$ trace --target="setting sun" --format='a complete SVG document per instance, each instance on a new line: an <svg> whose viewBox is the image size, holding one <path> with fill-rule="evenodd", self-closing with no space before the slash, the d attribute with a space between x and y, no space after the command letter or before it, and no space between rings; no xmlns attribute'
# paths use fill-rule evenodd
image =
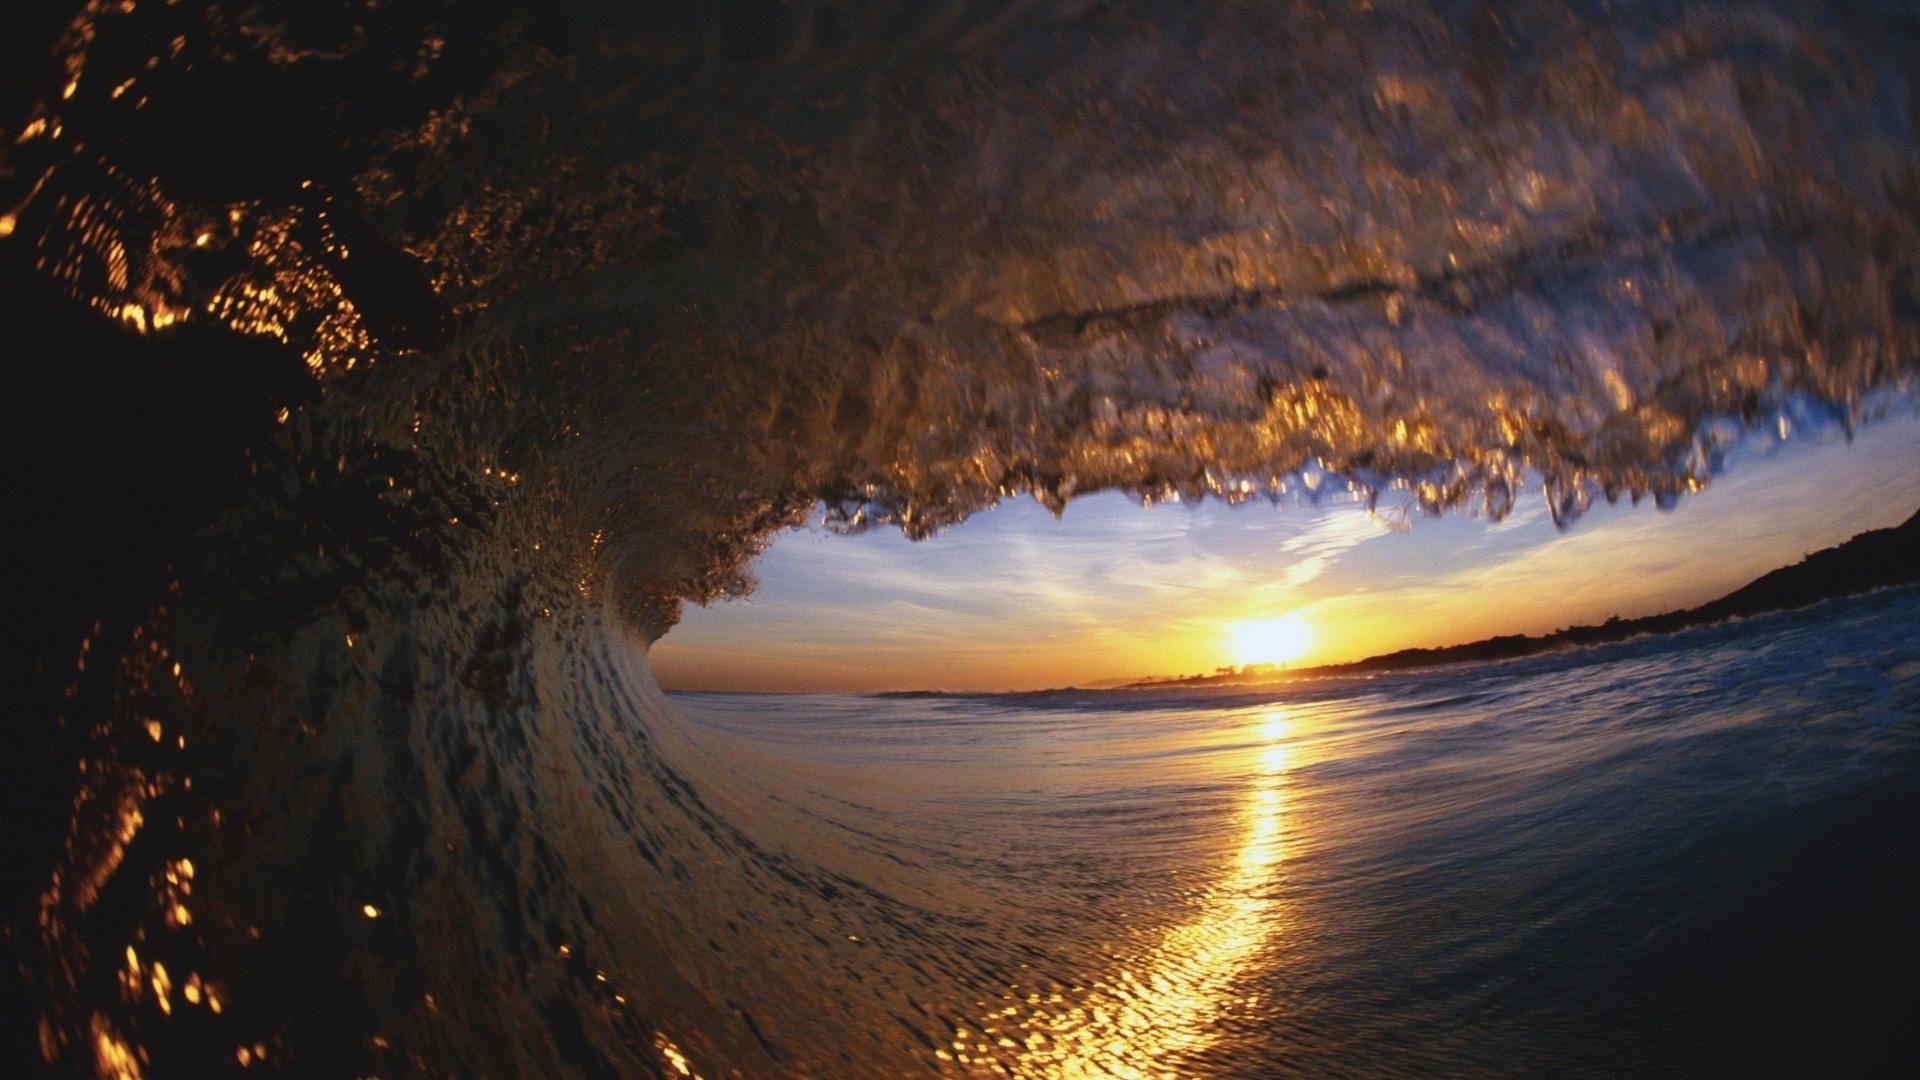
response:
<svg viewBox="0 0 1920 1080"><path fill-rule="evenodd" d="M1304 655L1312 645L1312 633L1302 613L1296 611L1280 617L1238 623L1228 629L1235 663L1242 666L1260 664L1287 664Z"/></svg>

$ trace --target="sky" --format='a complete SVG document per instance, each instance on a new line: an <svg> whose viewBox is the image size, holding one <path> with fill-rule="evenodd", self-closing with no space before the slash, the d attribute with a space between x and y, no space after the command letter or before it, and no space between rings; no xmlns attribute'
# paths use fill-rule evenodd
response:
<svg viewBox="0 0 1920 1080"><path fill-rule="evenodd" d="M694 608L650 651L656 678L667 689L827 692L896 689L1018 690L1205 672L1238 662L1233 631L1247 622L1284 617L1305 630L1305 648L1295 665L1339 662L1409 647L1441 645L1686 608L1722 595L1766 572L1866 530L1898 524L1920 507L1920 421L1911 407L1897 406L1892 416L1853 433L1827 430L1779 441L1759 435L1732 454L1710 486L1671 509L1598 503L1570 529L1556 529L1536 488L1500 523L1464 514L1382 521L1348 498L1307 505L1158 504L1147 509L1120 493L1074 500L1059 519L1029 499L1012 500L917 544L886 528L847 537L814 526L780 535L754 565L761 587L749 597ZM1383 512L1399 505L1391 491L1379 501Z"/></svg>

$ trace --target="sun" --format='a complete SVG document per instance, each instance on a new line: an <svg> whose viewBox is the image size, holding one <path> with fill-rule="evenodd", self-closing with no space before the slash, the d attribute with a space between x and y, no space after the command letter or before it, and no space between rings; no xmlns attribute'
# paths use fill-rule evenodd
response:
<svg viewBox="0 0 1920 1080"><path fill-rule="evenodd" d="M1296 611L1280 617L1248 621L1230 626L1228 632L1236 664L1244 666L1262 664L1286 664L1306 654L1313 644L1312 634L1303 613Z"/></svg>

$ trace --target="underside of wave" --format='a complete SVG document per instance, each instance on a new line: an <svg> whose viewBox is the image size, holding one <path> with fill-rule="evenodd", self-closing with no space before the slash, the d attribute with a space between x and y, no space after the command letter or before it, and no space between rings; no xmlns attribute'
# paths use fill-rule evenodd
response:
<svg viewBox="0 0 1920 1080"><path fill-rule="evenodd" d="M61 45L70 82L9 142L7 242L77 298L147 334L195 321L284 342L340 402L312 425L352 450L431 443L448 468L507 478L559 514L560 543L587 543L650 635L672 623L675 604L747 589L746 564L768 536L823 500L846 527L889 522L920 536L1019 492L1058 508L1075 495L1118 487L1147 498L1282 498L1328 485L1406 489L1422 507L1503 513L1535 481L1562 522L1599 496L1674 499L1706 483L1727 441L1796 408L1850 422L1874 390L1910 388L1920 346L1920 169L1912 108L1920 35L1894 6L1754 4L1741 15L1675 5L1528 4L1498 15L1384 2L1357 16L1306 3L1189 12L1176 5L1017 5L993 15L877 10L869 21L754 9L729 16L481 18L452 36L434 14L212 6L217 15L90 5ZM245 161L205 134L247 100L315 120L285 131L236 112ZM370 368L421 369L365 388Z"/></svg>
<svg viewBox="0 0 1920 1080"><path fill-rule="evenodd" d="M1003 986L1005 950L920 907L913 882L816 858L688 738L652 688L643 654L684 602L747 591L753 554L821 502L846 529L887 522L920 536L1025 492L1056 508L1094 490L1237 500L1405 488L1420 506L1504 514L1531 483L1565 522L1595 498L1674 498L1707 482L1726 447L1785 418L1843 425L1912 394L1920 352L1920 180L1912 20L1877 7L1520 4L1499 16L1383 1L1358 14L1321 6L1028 5L787 24L769 33L502 5L470 18L343 4L86 5L55 57L60 81L5 144L0 233L7 257L142 336L209 326L298 356L315 390L246 455L232 499L196 532L158 607L82 643L67 723L86 737L65 849L40 900L33 961L43 1056L75 1071L205 1074L231 1060L324 1072L667 1073L678 1060L755 1075L862 1073L843 1048L937 1044L968 1018L933 1015L951 976L911 962L876 968L855 945L970 958L967 981Z"/></svg>
<svg viewBox="0 0 1920 1080"><path fill-rule="evenodd" d="M27 949L44 1061L58 1071L107 1075L210 1075L239 1066L356 1075L432 1072L540 1075L883 1075L905 1028L918 1046L949 1037L955 1020L933 1010L969 981L983 994L1015 971L991 973L993 946L969 947L964 919L930 910L933 892L808 837L807 824L775 816L739 764L694 741L651 680L643 641L598 598L533 555L503 562L446 544L435 559L415 548L344 584L279 572L270 585L227 562L218 610L186 586L136 634L114 674L118 700L89 733L66 846L39 901L38 932ZM971 956L970 980L910 963L875 968L870 957L917 950ZM268 605L273 625L243 628Z"/></svg>

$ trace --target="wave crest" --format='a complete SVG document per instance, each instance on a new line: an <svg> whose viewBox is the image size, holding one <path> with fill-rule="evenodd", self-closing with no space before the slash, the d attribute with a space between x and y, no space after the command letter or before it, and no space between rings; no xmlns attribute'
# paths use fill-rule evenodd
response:
<svg viewBox="0 0 1920 1080"><path fill-rule="evenodd" d="M744 565L766 536L821 499L845 527L888 521L920 535L1021 491L1058 508L1076 494L1121 487L1147 498L1280 496L1332 476L1369 489L1404 485L1431 511L1473 504L1498 517L1533 474L1564 521L1597 495L1668 498L1706 483L1729 417L1750 425L1801 399L1848 414L1875 387L1911 384L1920 303L1911 24L1876 8L1755 5L1740 15L1645 4L1628 13L1544 4L1452 22L1416 3L1338 17L1311 3L1206 13L1020 4L955 38L939 17L896 13L866 24L742 9L706 27L483 19L453 34L445 19L249 7L212 18L91 8L68 37L69 97L45 107L9 154L15 176L38 175L13 221L77 294L149 331L191 317L288 340L326 380L396 360L429 369L414 402L499 468L571 503L572 535L622 537L594 558L664 626L674 603L748 588ZM245 73L255 96L320 116L265 139L252 171L216 178L152 130ZM148 74L131 59L168 18L188 31Z"/></svg>

